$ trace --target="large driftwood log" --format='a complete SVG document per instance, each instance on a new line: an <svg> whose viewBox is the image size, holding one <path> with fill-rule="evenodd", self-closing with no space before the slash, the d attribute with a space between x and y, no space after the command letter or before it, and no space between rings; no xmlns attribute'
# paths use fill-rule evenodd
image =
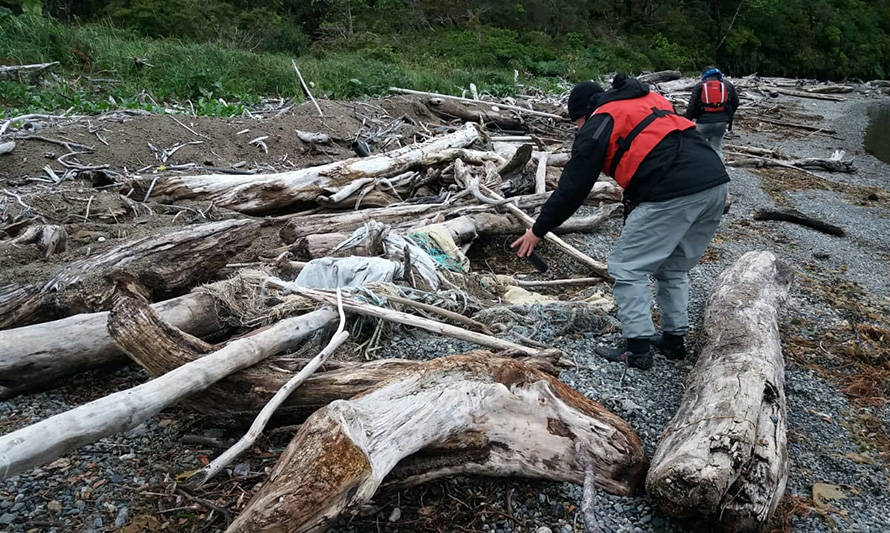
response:
<svg viewBox="0 0 890 533"><path fill-rule="evenodd" d="M474 213L447 220L441 223L449 230L457 245L467 244L478 236L493 235L518 234L525 231L526 224L510 214L482 213ZM342 233L323 233L304 236L297 240L291 248L297 257L303 259L313 259L332 255L332 249L342 242L349 238L350 234ZM608 204L592 215L571 218L553 231L558 234L593 231L611 217L620 204ZM342 251L341 255L368 255L368 249L360 244L358 247ZM410 228L403 231L410 232Z"/></svg>
<svg viewBox="0 0 890 533"><path fill-rule="evenodd" d="M78 315L55 321L0 331L0 400L43 386L50 386L64 376L117 360L124 357L124 353L113 341L106 329L109 312ZM151 306L165 321L194 335L204 336L223 329L217 318L212 297L199 293L192 293L156 304Z"/></svg>
<svg viewBox="0 0 890 533"><path fill-rule="evenodd" d="M616 494L635 493L647 464L639 438L623 420L554 378L514 360L476 353L432 360L411 371L405 372L353 399L333 402L309 417L279 460L267 483L230 527L228 532L279 531L319 531L344 511L354 509L371 498L390 471L403 483L422 482L438 476L465 473L524 476L582 483L585 470L578 465L577 453L587 453L599 487ZM401 473L397 467L401 462L407 470ZM424 457L424 448L434 453Z"/></svg>
<svg viewBox="0 0 890 533"><path fill-rule="evenodd" d="M474 122L494 125L500 128L511 130L521 129L524 125L518 117L507 115L491 109L492 103L482 103L463 105L453 100L436 97L426 98L426 104L431 111L441 117L448 119L459 118L466 122Z"/></svg>
<svg viewBox="0 0 890 533"><path fill-rule="evenodd" d="M382 154L348 159L323 165L286 172L261 175L218 175L168 176L158 181L151 193L151 197L172 200L197 197L213 201L217 204L243 213L260 213L276 211L298 204L314 203L320 197L348 185L355 180L367 178L377 178L396 175L418 166L439 163L459 157L463 153L451 149L466 147L480 138L480 130L470 122L455 132Z"/></svg>
<svg viewBox="0 0 890 533"><path fill-rule="evenodd" d="M109 300L115 289L114 284L107 281L106 275L123 273L136 280L152 293L153 299L168 297L208 280L238 251L249 245L260 222L248 220L227 220L188 227L180 231L158 237L150 236L127 242L100 254L70 263L41 285L8 285L0 288L0 329L32 323L44 317L98 311L109 308Z"/></svg>
<svg viewBox="0 0 890 533"><path fill-rule="evenodd" d="M307 314L283 320L255 335L234 341L214 353L193 361L142 385L115 393L0 437L0 482L31 467L48 462L71 450L109 435L130 429L169 406L196 392L206 388L230 374L255 364L269 356L294 347L312 333L336 320L338 313L329 309L321 309Z"/></svg>
<svg viewBox="0 0 890 533"><path fill-rule="evenodd" d="M486 103L503 109L507 109L530 115L540 116L557 120L567 120L567 117L539 111L519 106L493 102L483 102L483 101L437 93L425 92L393 87L389 87L390 92L397 94L425 96L426 97L433 97L452 100L472 104L477 104Z"/></svg>
<svg viewBox="0 0 890 533"><path fill-rule="evenodd" d="M657 84L680 79L682 76L682 72L675 70L666 70L662 71L652 72L639 75L637 78L640 82L647 84Z"/></svg>
<svg viewBox="0 0 890 533"><path fill-rule="evenodd" d="M469 214L493 211L493 205L483 205L409 204L382 208L372 208L351 212L318 214L289 217L279 232L282 241L288 244L293 243L298 239L305 236L324 233L346 233L354 230L372 219L385 224L393 224L406 220L417 220L421 215L428 217L440 215L445 218ZM598 181L585 200L585 204L611 203L621 201L622 192L619 186L610 183ZM522 209L532 209L544 204L551 193L517 196L509 199L514 202Z"/></svg>
<svg viewBox="0 0 890 533"><path fill-rule="evenodd" d="M163 319L146 304L129 297L117 303L108 321L108 328L117 344L138 364L156 378L214 351L215 347L185 333ZM202 413L226 419L243 419L253 417L289 379L306 365L307 359L288 357L270 357L262 362L229 375L204 391L187 399L186 404ZM276 412L276 416L292 421L302 421L313 412L334 400L350 398L403 371L417 367L421 363L413 360L386 359L360 363L328 360L323 371L310 376L303 385L294 392ZM556 354L552 359L538 357L530 358L525 361L549 373L556 373L551 364L559 358Z"/></svg>
<svg viewBox="0 0 890 533"><path fill-rule="evenodd" d="M749 252L721 274L708 304L704 326L708 339L688 380L678 412L663 431L647 477L647 491L666 514L720 522L728 531L756 530L763 526L782 498L788 475L784 365L777 321L778 308L787 298L793 272L768 252Z"/></svg>

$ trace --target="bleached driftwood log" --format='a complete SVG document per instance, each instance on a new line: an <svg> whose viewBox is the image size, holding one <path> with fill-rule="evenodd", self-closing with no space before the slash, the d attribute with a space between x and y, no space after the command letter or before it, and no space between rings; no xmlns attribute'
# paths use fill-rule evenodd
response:
<svg viewBox="0 0 890 533"><path fill-rule="evenodd" d="M50 386L64 376L124 358L124 354L108 334L106 327L109 312L76 315L60 320L0 331L0 391L0 399L8 398L26 391L44 386ZM167 322L194 335L203 336L223 329L217 318L212 297L199 293L192 293L155 304L151 307Z"/></svg>
<svg viewBox="0 0 890 533"><path fill-rule="evenodd" d="M472 104L486 104L499 107L503 109L507 109L525 114L550 118L557 120L567 120L567 118L559 115L538 111L524 107L493 102L487 102L437 93L417 91L413 90L394 87L390 87L389 91L396 94L413 95L446 99Z"/></svg>
<svg viewBox="0 0 890 533"><path fill-rule="evenodd" d="M390 177L418 166L439 163L462 156L461 152L452 150L468 146L480 138L480 132L474 124L468 123L456 131L419 144L414 144L382 154L348 159L319 166L272 174L246 175L217 174L184 176L168 176L158 180L151 193L151 197L172 200L198 197L228 208L245 213L258 213L269 212L300 204L314 203L318 198L348 185L356 179Z"/></svg>
<svg viewBox="0 0 890 533"><path fill-rule="evenodd" d="M302 340L319 329L336 320L338 313L329 309L321 309L307 314L286 319L252 336L233 341L221 349L139 386L112 394L0 437L0 480L4 480L34 466L48 462L71 450L109 435L130 429L169 406L198 391L205 389L231 373L255 364L269 356L294 347Z"/></svg>
<svg viewBox="0 0 890 533"><path fill-rule="evenodd" d="M735 167L750 167L757 168L778 166L782 167L802 169L814 169L835 172L851 173L857 171L851 160L815 158L780 160L772 159L751 154L747 160L745 154L739 154L727 150L726 153L740 158L735 159L728 163Z"/></svg>
<svg viewBox="0 0 890 533"><path fill-rule="evenodd" d="M704 326L708 339L688 380L678 412L663 430L646 481L647 491L664 512L672 516L702 519L712 525L717 520L729 531L754 531L763 526L783 496L788 474L786 407L784 388L784 364L777 320L778 308L787 298L793 272L769 252L748 252L721 274L708 304Z"/></svg>
<svg viewBox="0 0 890 533"><path fill-rule="evenodd" d="M466 473L533 477L581 483L585 473L576 460L576 453L587 453L599 487L614 494L635 493L647 464L639 438L624 421L556 379L519 362L482 353L434 359L409 372L405 372L351 400L336 401L316 412L305 422L279 460L268 481L229 528L228 532L279 531L321 531L342 512L351 510L370 499L388 474L405 484L422 482L439 476Z"/></svg>
<svg viewBox="0 0 890 533"><path fill-rule="evenodd" d="M682 76L682 72L675 70L667 70L661 71L647 73L637 76L637 79L643 83L650 84L656 84L680 79Z"/></svg>
<svg viewBox="0 0 890 533"><path fill-rule="evenodd" d="M248 220L226 220L188 227L180 231L165 235L144 237L124 243L100 254L70 263L41 285L8 285L0 288L0 328L31 323L47 316L98 311L109 307L109 298L115 290L114 284L107 281L106 276L124 274L136 280L156 298L168 297L172 293L185 290L209 279L238 251L249 245L260 222Z"/></svg>
<svg viewBox="0 0 890 533"><path fill-rule="evenodd" d="M464 105L453 100L437 97L426 98L425 104L434 114L447 119L459 118L467 122L474 122L494 125L500 128L511 130L521 129L524 125L519 118L492 109L492 102L477 102L473 104Z"/></svg>
<svg viewBox="0 0 890 533"><path fill-rule="evenodd" d="M217 349L213 346L185 333L163 319L146 304L134 298L126 298L117 303L107 325L117 344L138 364L156 378ZM291 375L302 370L309 360L287 356L271 358L227 376L198 395L194 395L186 400L187 405L204 414L224 419L241 419L253 417L287 381ZM294 392L276 412L276 416L292 421L301 421L313 412L334 400L350 398L401 372L414 368L421 363L414 360L385 359L360 363L341 361L328 361L323 371L310 376L303 385ZM556 352L550 357L533 356L522 360L548 373L557 373L553 365L559 357Z"/></svg>
<svg viewBox="0 0 890 533"><path fill-rule="evenodd" d="M471 242L478 236L493 235L518 234L525 231L526 224L510 214L474 213L447 220L441 223L449 230L456 244L461 245ZM344 233L323 233L308 235L297 240L291 248L297 257L304 259L318 258L332 255L332 250L339 244L349 238L350 234ZM591 215L571 218L553 231L558 234L593 231L611 217L620 204L608 204ZM357 247L342 251L341 255L368 255L369 251L362 244ZM401 227L399 231L410 232L411 228Z"/></svg>
<svg viewBox="0 0 890 533"><path fill-rule="evenodd" d="M482 212L489 212L493 210L492 205L456 205L434 204L413 204L360 210L351 212L330 213L296 216L289 218L282 227L279 234L283 242L290 244L305 236L324 233L346 233L354 230L372 219L385 224L394 224L408 220L416 220L421 216L430 217L440 215L445 218ZM589 195L585 198L585 203L595 205L602 202L612 203L620 201L623 195L619 186L605 182L597 182ZM509 199L522 209L530 209L541 206L549 197L550 193L517 196Z"/></svg>

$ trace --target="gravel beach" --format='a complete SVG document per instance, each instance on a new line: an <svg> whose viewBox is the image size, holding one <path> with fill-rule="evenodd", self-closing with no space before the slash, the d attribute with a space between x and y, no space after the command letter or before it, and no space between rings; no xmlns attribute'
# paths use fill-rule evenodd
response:
<svg viewBox="0 0 890 533"><path fill-rule="evenodd" d="M775 530L890 532L890 408L885 401L871 401L841 392L860 371L888 366L888 361L852 364L829 336L863 320L859 306L866 305L886 328L890 308L890 192L874 201L851 202L856 188L870 187L890 191L890 166L865 153L861 143L871 105L890 105L889 97L856 92L843 102L776 98L838 130L836 134L782 136L777 133L751 133L742 121L727 143L776 147L796 157L828 157L837 149L854 158L857 174L816 173L848 189L789 189L779 192L783 205L844 228L846 235L839 238L786 222L753 221L754 210L777 207L775 188L764 187L765 175L752 169L730 168L732 204L704 261L691 272L692 290L690 307L694 353L700 348L700 331L705 305L718 274L749 250L771 250L797 272L789 300L780 315L786 364L786 388L789 424L790 474L786 496L771 526ZM236 513L230 505L242 505L264 478L292 433L269 433L203 493L176 486L177 474L195 469L239 438L244 429L230 427L182 408L172 408L125 434L105 438L55 461L0 483L0 531L221 531ZM331 531L519 531L564 533L585 531L580 514L581 486L537 481L462 477L433 482L401 492L381 492L360 516L341 519ZM594 347L616 340L620 334L582 331L563 334L546 322L537 329L535 340L560 348L578 365L564 369L560 379L625 419L639 435L650 458L661 430L675 413L695 357L677 363L658 356L651 371L627 369L594 356ZM142 382L147 375L138 368L117 366L95 370L74 377L58 389L20 396L0 403L0 434L5 434L88 401ZM601 492L595 497L595 511L604 532L685 531L691 526L667 519L647 497L617 497ZM400 331L378 356L422 359L474 349L473 345L424 333ZM620 231L620 220L613 219L596 234L568 236L568 240L592 256L605 259ZM814 483L839 486L841 496L821 505L814 501ZM544 247L541 254L556 261L557 250Z"/></svg>

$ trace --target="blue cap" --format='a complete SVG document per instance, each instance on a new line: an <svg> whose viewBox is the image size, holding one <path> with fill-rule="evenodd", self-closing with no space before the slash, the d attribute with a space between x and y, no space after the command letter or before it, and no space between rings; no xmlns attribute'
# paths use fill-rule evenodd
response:
<svg viewBox="0 0 890 533"><path fill-rule="evenodd" d="M723 73L717 68L711 68L707 70L702 74L702 81L710 77L715 76L719 79L723 79Z"/></svg>

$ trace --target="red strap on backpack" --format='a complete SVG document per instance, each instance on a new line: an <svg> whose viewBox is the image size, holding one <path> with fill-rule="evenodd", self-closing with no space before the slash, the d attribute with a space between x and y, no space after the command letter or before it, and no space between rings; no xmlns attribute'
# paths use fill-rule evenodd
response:
<svg viewBox="0 0 890 533"><path fill-rule="evenodd" d="M725 110L725 105L728 99L725 84L719 80L710 80L702 83L701 101L706 112L720 112Z"/></svg>

